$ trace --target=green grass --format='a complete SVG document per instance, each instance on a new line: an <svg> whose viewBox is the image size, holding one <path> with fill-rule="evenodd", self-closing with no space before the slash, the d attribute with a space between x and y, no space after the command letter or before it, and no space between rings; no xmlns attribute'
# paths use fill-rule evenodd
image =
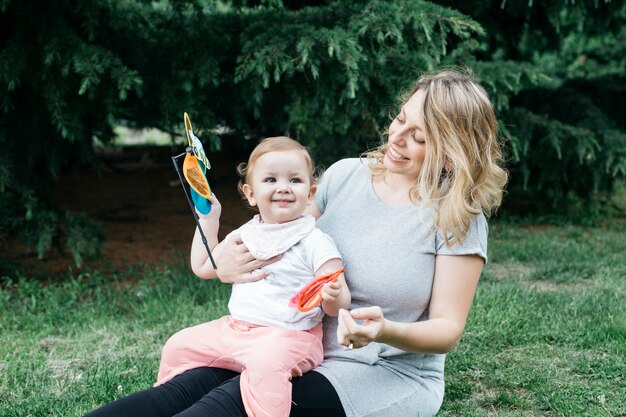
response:
<svg viewBox="0 0 626 417"><path fill-rule="evenodd" d="M212 319L225 313L230 287L214 281L202 281L183 268L129 271L122 274L104 276L99 273L86 273L70 277L61 283L42 285L36 280L21 278L16 281L4 283L0 299L0 416L80 416L100 404L150 386L154 381L161 347L169 335L184 327Z"/></svg>
<svg viewBox="0 0 626 417"><path fill-rule="evenodd" d="M508 416L618 416L626 413L626 223L616 219L600 227L552 226L536 227L499 223L492 226L489 251L491 259L483 274L464 336L458 348L449 355L446 373L447 384L446 397L440 416L472 416L485 415Z"/></svg>
<svg viewBox="0 0 626 417"><path fill-rule="evenodd" d="M596 227L564 226L533 226L500 221L492 225L489 250L490 260L484 271L464 336L460 344L448 357L446 372L446 397L439 416L626 416L626 222L613 220ZM35 278L5 277L0 294L0 416L79 416L101 404L149 386L154 382L160 349L168 336L181 328L225 314L229 287L216 282L199 280L182 266L157 269L137 269L105 276L98 272L71 275L54 283L43 283Z"/></svg>

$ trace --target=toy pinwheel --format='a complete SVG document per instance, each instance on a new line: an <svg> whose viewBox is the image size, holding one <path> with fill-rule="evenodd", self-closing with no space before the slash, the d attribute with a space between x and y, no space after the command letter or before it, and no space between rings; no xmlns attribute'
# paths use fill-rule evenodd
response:
<svg viewBox="0 0 626 417"><path fill-rule="evenodd" d="M184 192L189 204L204 245L207 251L213 267L217 269L215 262L213 258L203 231L200 225L196 209L202 214L208 214L211 209L211 204L208 199L211 197L211 189L208 183L206 172L211 167L201 142L199 138L194 135L191 123L188 115L185 111L184 116L185 131L188 141L188 145L185 152L179 155L172 157L173 164L178 175ZM184 177L189 185L189 193L187 193L187 188L179 167L178 158L185 157L183 164L183 171Z"/></svg>
<svg viewBox="0 0 626 417"><path fill-rule="evenodd" d="M307 312L318 306L322 301L321 289L327 282L336 282L339 276L344 272L344 268L339 269L339 270L327 275L315 279L307 284L290 299L290 306L296 307L301 312Z"/></svg>

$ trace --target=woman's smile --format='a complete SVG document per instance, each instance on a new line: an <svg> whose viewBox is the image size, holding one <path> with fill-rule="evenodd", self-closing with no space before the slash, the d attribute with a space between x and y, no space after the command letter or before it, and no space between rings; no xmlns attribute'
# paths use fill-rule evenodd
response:
<svg viewBox="0 0 626 417"><path fill-rule="evenodd" d="M424 93L419 89L405 104L401 109L400 113L392 122L389 127L388 134L388 144L383 161L388 174L397 175L404 177L414 184L420 173L425 158L426 150L426 138L424 132L423 107Z"/></svg>
<svg viewBox="0 0 626 417"><path fill-rule="evenodd" d="M409 161L409 158L407 158L398 153L391 145L388 149L388 154L390 158L393 162L404 162Z"/></svg>

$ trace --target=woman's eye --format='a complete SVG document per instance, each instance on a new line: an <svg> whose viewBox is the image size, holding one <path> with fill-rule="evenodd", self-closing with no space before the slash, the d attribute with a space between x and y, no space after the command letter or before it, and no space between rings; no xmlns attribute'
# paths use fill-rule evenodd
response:
<svg viewBox="0 0 626 417"><path fill-rule="evenodd" d="M399 116L397 116L396 119L400 124L404 124L406 122Z"/></svg>
<svg viewBox="0 0 626 417"><path fill-rule="evenodd" d="M415 143L424 144L425 142L423 136L417 134L415 130L412 130L411 132L411 136Z"/></svg>

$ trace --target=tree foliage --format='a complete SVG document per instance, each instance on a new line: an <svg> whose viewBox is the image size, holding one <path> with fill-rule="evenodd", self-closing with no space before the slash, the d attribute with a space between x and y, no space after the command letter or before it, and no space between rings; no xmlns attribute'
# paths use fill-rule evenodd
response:
<svg viewBox="0 0 626 417"><path fill-rule="evenodd" d="M37 247L40 256L53 246L71 249L77 262L96 248L103 232L89 220L58 207L50 196L51 183L61 171L93 164L93 137L105 142L113 137L112 126L119 123L179 132L182 111L189 111L202 138L217 150L226 140L230 146L246 146L247 142L267 135L288 134L307 144L324 164L375 146L397 106L397 94L411 85L423 71L447 65L472 67L488 89L497 108L510 159L510 198L525 199L558 208L570 200L590 202L592 194L609 193L616 178L626 176L624 97L626 6L619 2L573 2L565 0L540 4L518 1L429 2L416 0L398 2L371 0L297 2L286 0L233 1L191 0L88 0L84 1L2 0L0 4L0 185L0 238L16 234Z"/></svg>
<svg viewBox="0 0 626 417"><path fill-rule="evenodd" d="M485 34L479 38L484 49L467 62L476 68L497 95L502 126L508 141L511 176L509 200L526 203L525 207L534 211L564 211L573 214L597 208L609 196L617 179L626 177L626 87L626 3L617 1L581 1L565 0L546 2L508 1L438 2L457 7L481 23ZM513 88L495 84L499 79ZM505 98L498 93L508 91Z"/></svg>

